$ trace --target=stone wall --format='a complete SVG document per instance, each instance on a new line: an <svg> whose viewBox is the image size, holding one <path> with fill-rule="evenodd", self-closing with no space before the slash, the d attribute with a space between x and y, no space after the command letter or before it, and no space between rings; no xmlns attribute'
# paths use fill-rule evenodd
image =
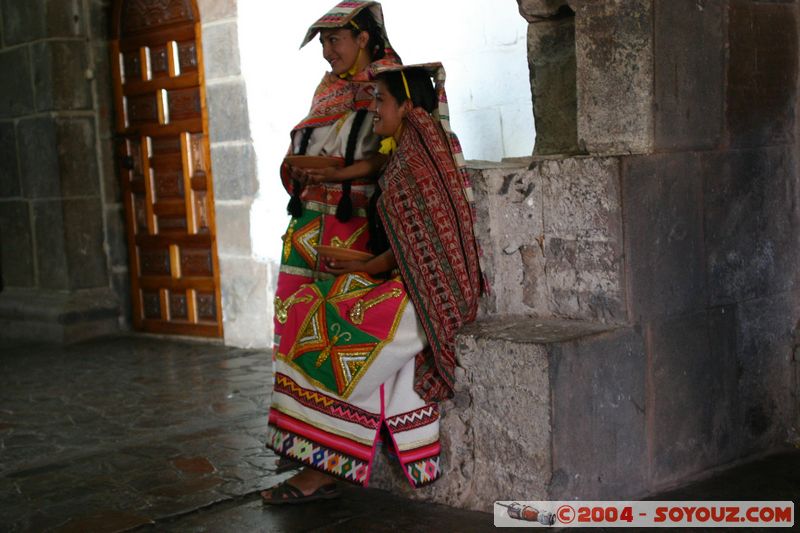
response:
<svg viewBox="0 0 800 533"><path fill-rule="evenodd" d="M477 230L492 291L484 300L480 320L462 332L458 348L461 381L454 399L444 404L443 438L445 478L428 488L409 495L487 511L495 499L621 499L642 497L701 476L713 469L778 449L797 439L797 371L795 360L800 315L798 177L797 125L798 59L798 1L705 0L689 1L660 0L520 0L521 11L532 24L530 54L564 53L571 45L551 41L567 37L564 5L574 11L575 84L575 139L543 127L571 114L572 99L547 92L573 83L567 76L553 84L552 73L569 71L569 60L531 57L533 94L565 110L538 109L537 134L563 153L472 171L479 213ZM405 492L402 481L381 475L375 483Z"/></svg>
<svg viewBox="0 0 800 533"><path fill-rule="evenodd" d="M0 335L44 338L69 341L110 332L130 325L130 280L123 205L114 159L109 41L111 0L29 1L1 0L0 66L6 74L0 81L0 249L3 289L0 298ZM250 136L245 89L239 66L236 0L197 2L201 17L222 292L225 342L238 346L269 345L268 267L252 258L250 239L250 207L257 190L255 157Z"/></svg>
<svg viewBox="0 0 800 533"><path fill-rule="evenodd" d="M268 263L256 260L253 256L251 232L251 207L258 190L255 153L251 136L245 80L242 76L239 49L237 0L199 0L198 5L201 15L211 154L214 188L217 234L217 250L219 258L223 316L224 340L227 345L246 347L262 347L271 345L271 291L272 269Z"/></svg>
<svg viewBox="0 0 800 533"><path fill-rule="evenodd" d="M117 330L127 288L127 256L124 238L122 208L113 167L110 123L111 109L105 12L109 3L99 0L74 0L63 2L3 0L0 4L0 68L4 74L0 83L0 251L3 287L0 299L0 335L32 337L55 340L71 340Z"/></svg>

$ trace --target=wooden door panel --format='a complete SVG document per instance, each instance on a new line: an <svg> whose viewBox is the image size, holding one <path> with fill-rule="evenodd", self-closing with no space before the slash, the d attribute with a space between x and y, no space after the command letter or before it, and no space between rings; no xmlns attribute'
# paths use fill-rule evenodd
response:
<svg viewBox="0 0 800 533"><path fill-rule="evenodd" d="M119 171L126 208L135 327L151 332L214 336L222 335L218 264L214 223L212 178L199 35L200 27L195 5L190 0L118 0L113 7L116 25L111 47L117 117Z"/></svg>

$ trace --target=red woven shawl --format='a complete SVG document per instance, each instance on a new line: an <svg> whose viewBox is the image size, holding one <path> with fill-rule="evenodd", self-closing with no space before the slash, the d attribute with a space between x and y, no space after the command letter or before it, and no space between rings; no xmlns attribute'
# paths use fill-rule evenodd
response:
<svg viewBox="0 0 800 533"><path fill-rule="evenodd" d="M393 56L375 61L350 79L342 79L329 72L325 74L315 91L310 111L306 117L294 127L292 131L309 127L318 127L333 124L346 114L355 110L369 107L373 97L374 85L370 82L373 78L376 69L397 64L397 59Z"/></svg>
<svg viewBox="0 0 800 533"><path fill-rule="evenodd" d="M406 128L382 178L383 191L379 211L408 292L429 341L429 347L416 358L415 389L426 401L443 399L452 396L456 362L454 346L455 333L464 324L475 318L480 290L480 274L477 249L473 231L473 212L465 191L467 184L466 175L455 163L441 124L419 107L407 115Z"/></svg>

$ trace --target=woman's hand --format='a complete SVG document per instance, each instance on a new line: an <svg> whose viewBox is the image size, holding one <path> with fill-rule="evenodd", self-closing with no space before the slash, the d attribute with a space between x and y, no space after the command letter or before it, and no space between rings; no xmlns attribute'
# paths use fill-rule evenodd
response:
<svg viewBox="0 0 800 533"><path fill-rule="evenodd" d="M308 181L312 183L320 183L340 181L339 172L339 167L332 166L328 167L315 169L308 169L306 173Z"/></svg>
<svg viewBox="0 0 800 533"><path fill-rule="evenodd" d="M299 181L301 185L305 185L307 183L308 179L307 171L304 169L296 167L289 165L287 165L289 172L290 177L294 180Z"/></svg>
<svg viewBox="0 0 800 533"><path fill-rule="evenodd" d="M320 259L326 267L327 271L338 276L339 275L355 272L363 272L370 274L368 263L370 261L354 260L339 260L325 256L321 256Z"/></svg>

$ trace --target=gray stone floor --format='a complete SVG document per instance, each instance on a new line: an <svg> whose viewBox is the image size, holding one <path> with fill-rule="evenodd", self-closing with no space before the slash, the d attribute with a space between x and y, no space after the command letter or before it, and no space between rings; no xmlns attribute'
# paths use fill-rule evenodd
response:
<svg viewBox="0 0 800 533"><path fill-rule="evenodd" d="M147 337L119 337L65 347L29 344L0 344L0 531L59 531L92 532L135 530L183 532L401 531L474 532L494 530L491 515L401 499L380 491L345 487L343 498L308 506L264 508L257 492L287 477L274 475L274 456L263 447L270 382L270 358L266 352ZM800 500L800 451L792 450L724 472L709 479L656 497L673 500Z"/></svg>
<svg viewBox="0 0 800 533"><path fill-rule="evenodd" d="M118 531L138 528L171 531L288 531L384 530L431 531L435 524L451 523L453 531L481 531L491 528L492 516L398 499L383 492L347 488L342 499L309 507L263 508L257 493L292 474L278 476L273 473L275 457L263 447L271 379L271 362L268 352L227 348L223 346L144 337L120 337L67 346L0 344L0 531Z"/></svg>

